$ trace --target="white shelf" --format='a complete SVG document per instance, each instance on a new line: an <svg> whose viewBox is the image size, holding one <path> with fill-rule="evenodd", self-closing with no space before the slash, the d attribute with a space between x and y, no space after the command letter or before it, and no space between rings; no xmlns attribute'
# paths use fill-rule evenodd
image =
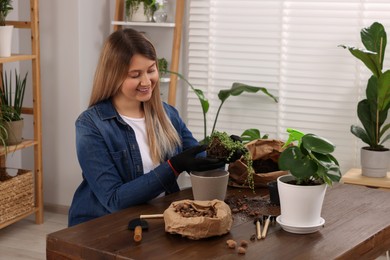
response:
<svg viewBox="0 0 390 260"><path fill-rule="evenodd" d="M111 24L113 25L130 26L135 26L152 27L162 27L173 28L175 27L175 23L164 23L146 22L134 22L116 21L112 21Z"/></svg>

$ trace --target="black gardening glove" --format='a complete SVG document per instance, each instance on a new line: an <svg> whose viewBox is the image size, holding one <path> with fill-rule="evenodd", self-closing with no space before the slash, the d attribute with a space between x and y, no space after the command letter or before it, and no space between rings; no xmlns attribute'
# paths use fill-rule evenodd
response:
<svg viewBox="0 0 390 260"><path fill-rule="evenodd" d="M245 148L242 150L236 150L233 154L227 161L226 163L230 163L235 162L235 161L240 159L247 151L247 149ZM242 140L239 136L235 135L231 135L230 137L233 141L237 142L241 142L242 144Z"/></svg>
<svg viewBox="0 0 390 260"><path fill-rule="evenodd" d="M214 159L203 157L196 157L196 155L206 150L207 146L205 145L201 145L188 149L177 155L171 158L169 161L172 166L177 173L181 173L183 171L191 172L192 171L205 171L219 168L224 167L225 164L226 163L218 159Z"/></svg>

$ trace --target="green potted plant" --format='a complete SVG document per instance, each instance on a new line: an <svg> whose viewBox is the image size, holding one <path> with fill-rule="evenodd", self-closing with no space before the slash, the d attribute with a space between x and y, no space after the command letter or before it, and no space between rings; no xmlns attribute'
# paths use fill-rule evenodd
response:
<svg viewBox="0 0 390 260"><path fill-rule="evenodd" d="M15 68L15 72L14 85L12 79L12 72L9 73L9 77L5 70L2 76L1 75L2 88L0 88L0 99L1 105L0 110L2 122L4 122L5 128L7 129L8 137L6 143L9 145L14 145L20 143L22 140L23 118L21 117L22 109L23 104L28 73L26 73L23 79L20 77Z"/></svg>
<svg viewBox="0 0 390 260"><path fill-rule="evenodd" d="M363 28L360 33L362 43L366 49L361 49L344 45L339 46L349 50L352 55L363 62L372 73L368 81L366 89L366 98L360 101L357 106L357 115L363 127L356 125L351 125L351 132L357 137L369 146L362 147L361 152L362 175L373 177L385 177L388 169L388 162L390 155L389 149L383 146L384 142L390 138L390 134L386 134L390 128L390 124L385 124L390 106L390 70L383 71L383 64L387 40L386 32L382 24L375 22L369 27Z"/></svg>
<svg viewBox="0 0 390 260"><path fill-rule="evenodd" d="M243 157L248 166L248 170L247 183L250 188L254 190L253 176L254 172L252 165L252 159L251 155L245 146L237 136L230 136L225 132L214 131L211 135L207 147L207 157L218 159L226 163L229 163L235 161L240 158ZM224 200L226 192L229 176L229 172L224 169L217 169L215 170L200 172L191 172L190 175L194 197L197 200L210 200L215 199Z"/></svg>
<svg viewBox="0 0 390 260"><path fill-rule="evenodd" d="M205 96L202 90L196 88L183 76L179 73L170 71L169 70L165 71L159 67L159 72L170 73L177 75L183 81L190 86L198 98L201 105L203 115L204 127L204 138L199 143L205 144L209 144L211 136L216 132L216 126L219 114L223 105L230 96L238 96L245 92L250 93L254 93L261 92L272 99L277 103L278 102L277 98L270 93L266 88L262 87L258 87L252 86L242 83L237 82L233 83L230 89L224 89L219 91L218 96L220 101L221 101L219 106L214 120L212 129L209 135L207 133L207 121L206 119L208 110L210 105L208 100ZM252 159L247 158L243 158L242 165L246 170L247 173L243 173L243 178L240 179L246 179L246 183L253 191L254 187L254 170L252 166ZM242 145L247 143L253 140L260 139L264 139L268 138L268 135L261 135L260 130L251 128L253 129L245 129L241 135ZM248 151L245 156L251 155Z"/></svg>
<svg viewBox="0 0 390 260"><path fill-rule="evenodd" d="M159 58L158 61L158 68L160 76L160 80L165 77L165 75L168 70L168 61L164 58Z"/></svg>
<svg viewBox="0 0 390 260"><path fill-rule="evenodd" d="M13 10L12 4L12 0L0 0L0 57L9 57L11 54L11 46L12 34L13 26L11 25L6 25L5 21L7 16L11 10Z"/></svg>
<svg viewBox="0 0 390 260"><path fill-rule="evenodd" d="M125 13L126 19L127 21L140 22L150 22L152 19L153 14L156 9L157 9L155 0L125 0Z"/></svg>
<svg viewBox="0 0 390 260"><path fill-rule="evenodd" d="M337 159L332 154L336 148L331 142L324 138L314 134L306 134L294 129L286 129L289 134L289 138L285 145L285 150L281 153L278 163L281 170L289 171L290 174L278 177L277 181L278 191L280 199L281 215L277 217L277 222L281 225L284 230L294 233L311 233L317 231L323 225L325 221L321 216L322 206L327 186L331 186L334 182L338 182L341 177L341 173ZM297 145L292 144L297 141Z"/></svg>

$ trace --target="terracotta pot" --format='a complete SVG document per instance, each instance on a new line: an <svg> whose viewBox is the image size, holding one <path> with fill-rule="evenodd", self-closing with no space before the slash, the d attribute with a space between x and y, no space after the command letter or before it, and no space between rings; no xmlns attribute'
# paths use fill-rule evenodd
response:
<svg viewBox="0 0 390 260"><path fill-rule="evenodd" d="M9 145L16 145L22 142L23 139L22 136L24 124L24 120L22 118L22 120L7 122L6 121L5 127L7 131L8 135L8 139L6 140L6 144Z"/></svg>

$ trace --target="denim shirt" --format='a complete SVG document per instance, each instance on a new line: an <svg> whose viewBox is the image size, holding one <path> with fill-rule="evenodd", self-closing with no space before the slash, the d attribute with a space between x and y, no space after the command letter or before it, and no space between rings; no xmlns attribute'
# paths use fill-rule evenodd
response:
<svg viewBox="0 0 390 260"><path fill-rule="evenodd" d="M105 100L91 107L82 113L76 121L76 146L78 159L82 170L82 182L75 192L69 212L69 221L67 225L71 226L135 205L145 203L163 192L172 193L179 190L175 175L167 162L163 162L150 172L144 174L141 156L134 131L119 115L110 100ZM165 111L181 138L183 146L177 148L176 153L199 144L180 117L177 110L168 104L163 103Z"/></svg>

